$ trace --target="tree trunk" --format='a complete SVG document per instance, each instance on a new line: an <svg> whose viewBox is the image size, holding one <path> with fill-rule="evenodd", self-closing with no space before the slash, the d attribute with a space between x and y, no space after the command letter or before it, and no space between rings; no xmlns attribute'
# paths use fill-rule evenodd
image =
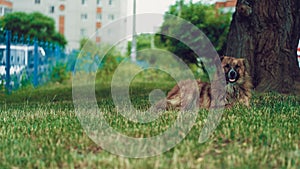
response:
<svg viewBox="0 0 300 169"><path fill-rule="evenodd" d="M300 92L296 90L296 85L300 78L300 70L298 66L297 55L297 49L300 33L300 0L238 0L236 7L236 11L233 16L227 41L227 48L226 55L245 58L248 60L250 67L250 72L255 90L260 92L275 91L282 93L293 93L300 94Z"/></svg>

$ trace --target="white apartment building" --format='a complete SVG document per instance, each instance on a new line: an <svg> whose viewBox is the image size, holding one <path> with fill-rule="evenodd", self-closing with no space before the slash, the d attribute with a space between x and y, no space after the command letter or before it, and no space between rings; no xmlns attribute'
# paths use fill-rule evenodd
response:
<svg viewBox="0 0 300 169"><path fill-rule="evenodd" d="M77 49L79 48L80 43L79 43L82 38L89 38L94 41L98 43L102 42L107 43L111 41L109 35L114 35L115 32L111 32L111 30L106 30L108 31L107 36L101 37L94 33L105 25L127 15L127 0L13 0L13 12L19 11L26 12L39 12L51 17L55 20L57 30L66 37L67 42L68 40L67 48L68 50ZM123 25L125 26L119 25L125 29L119 29L117 33L125 34L126 30L126 24Z"/></svg>
<svg viewBox="0 0 300 169"><path fill-rule="evenodd" d="M12 1L10 0L0 0L0 17L4 16L4 15L12 12Z"/></svg>

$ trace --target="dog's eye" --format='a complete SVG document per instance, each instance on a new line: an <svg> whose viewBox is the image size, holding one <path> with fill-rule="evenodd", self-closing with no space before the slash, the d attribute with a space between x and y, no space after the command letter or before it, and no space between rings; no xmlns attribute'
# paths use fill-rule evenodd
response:
<svg viewBox="0 0 300 169"><path fill-rule="evenodd" d="M223 67L226 68L230 68L230 66L231 65L227 64Z"/></svg>
<svg viewBox="0 0 300 169"><path fill-rule="evenodd" d="M236 70L237 69L241 67L238 65L235 66Z"/></svg>

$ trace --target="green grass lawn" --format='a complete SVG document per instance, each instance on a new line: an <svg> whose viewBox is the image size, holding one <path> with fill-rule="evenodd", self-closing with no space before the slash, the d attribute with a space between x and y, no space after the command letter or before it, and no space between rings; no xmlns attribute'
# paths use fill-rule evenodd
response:
<svg viewBox="0 0 300 169"><path fill-rule="evenodd" d="M250 109L238 106L224 112L220 123L207 142L201 144L197 141L208 112L201 110L194 126L186 138L175 147L159 156L141 159L130 159L111 154L96 144L87 136L75 114L72 99L72 88L70 84L54 84L33 90L29 87L16 92L9 96L0 93L1 97L0 118L0 168L134 168L138 169L147 168L236 168L300 168L300 161L300 136L299 132L300 122L300 101L299 96L285 96L273 93L263 94L255 94L252 100L252 105ZM146 137L158 134L166 129L176 118L176 112L166 112L159 120L148 125L133 123L117 115L111 98L109 85L98 83L95 88L99 107L108 112L107 119L112 126L124 134L137 137L142 136ZM168 85L145 83L133 83L130 89L132 96L131 100L138 108L144 108L149 105L148 98L149 91L159 87L167 91L173 84Z"/></svg>

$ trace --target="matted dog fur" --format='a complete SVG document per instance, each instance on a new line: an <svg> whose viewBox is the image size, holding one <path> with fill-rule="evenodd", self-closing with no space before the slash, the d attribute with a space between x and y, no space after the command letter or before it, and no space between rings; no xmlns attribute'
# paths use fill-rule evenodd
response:
<svg viewBox="0 0 300 169"><path fill-rule="evenodd" d="M252 86L251 79L248 72L248 67L245 59L226 56L221 57L221 62L224 72L226 80L226 84L225 89L226 93L225 106L230 107L236 103L241 103L249 107L250 103ZM195 89L191 85L195 84L195 81L189 80L181 81L170 90L167 95L166 99L161 101L156 104L156 109L159 110L167 109L165 110L176 109L181 109L187 106L193 97L195 93L199 93L199 99L197 104L200 108L204 108L208 109L212 105L211 84L207 82L202 82L201 80L197 80L196 83L198 86L199 92L194 91Z"/></svg>

